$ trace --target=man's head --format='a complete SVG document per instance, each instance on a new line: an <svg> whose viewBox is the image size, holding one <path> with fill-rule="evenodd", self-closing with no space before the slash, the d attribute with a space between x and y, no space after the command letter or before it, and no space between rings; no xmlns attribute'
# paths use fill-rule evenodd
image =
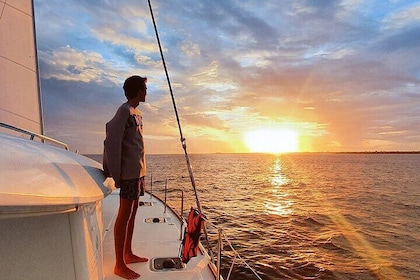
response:
<svg viewBox="0 0 420 280"><path fill-rule="evenodd" d="M141 77L136 75L130 77L125 80L123 87L125 95L126 96L128 100L135 98L138 96L138 92L141 91L145 96L147 87L146 86L147 78L145 77Z"/></svg>

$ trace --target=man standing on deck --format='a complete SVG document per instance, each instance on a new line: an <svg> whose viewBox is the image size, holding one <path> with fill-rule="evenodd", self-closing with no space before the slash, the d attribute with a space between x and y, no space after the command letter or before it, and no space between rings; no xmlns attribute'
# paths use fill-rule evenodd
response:
<svg viewBox="0 0 420 280"><path fill-rule="evenodd" d="M103 166L106 176L113 178L117 188L120 188L120 203L118 215L115 222L114 229L114 235L116 262L114 270L115 274L126 279L137 279L141 275L127 267L127 264L138 262L147 262L148 259L134 255L132 251L132 240L136 213L139 203L139 196L144 195L144 177L146 174L146 166L143 133L143 126L141 113L137 108L140 102L145 102L147 89L146 85L147 79L139 76L131 76L125 80L123 88L126 97L128 101L120 106L115 115L106 125L106 138L104 142Z"/></svg>

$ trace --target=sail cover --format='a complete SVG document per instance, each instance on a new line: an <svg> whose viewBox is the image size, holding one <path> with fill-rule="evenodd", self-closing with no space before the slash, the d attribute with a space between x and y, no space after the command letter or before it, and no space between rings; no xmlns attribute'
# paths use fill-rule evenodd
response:
<svg viewBox="0 0 420 280"><path fill-rule="evenodd" d="M33 11L33 4L31 0L10 1L0 0L0 122L1 122L38 133L43 133L41 101L38 78L37 65L36 44Z"/></svg>
<svg viewBox="0 0 420 280"><path fill-rule="evenodd" d="M187 226L182 245L183 245L181 256L183 262L188 263L191 258L197 256L199 242L200 240L201 231L204 226L205 216L196 209L191 208L188 218L187 222Z"/></svg>

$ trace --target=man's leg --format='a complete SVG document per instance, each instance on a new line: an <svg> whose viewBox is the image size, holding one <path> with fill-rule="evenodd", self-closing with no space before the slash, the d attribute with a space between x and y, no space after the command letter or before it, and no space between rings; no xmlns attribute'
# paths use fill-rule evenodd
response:
<svg viewBox="0 0 420 280"><path fill-rule="evenodd" d="M132 206L131 215L128 222L127 232L125 244L124 255L124 259L126 264L131 263L143 262L147 262L149 260L146 258L137 256L133 254L132 249L132 241L136 215L139 204L139 199L137 198ZM139 184L144 184L144 180L145 179L141 178Z"/></svg>
<svg viewBox="0 0 420 280"><path fill-rule="evenodd" d="M123 198L120 198L120 205L118 215L115 222L114 229L115 255L116 253L116 264L114 270L115 274L127 279L136 279L141 276L127 267L124 261L124 251L126 240L129 221L132 214L133 204L135 204L135 200L131 200Z"/></svg>

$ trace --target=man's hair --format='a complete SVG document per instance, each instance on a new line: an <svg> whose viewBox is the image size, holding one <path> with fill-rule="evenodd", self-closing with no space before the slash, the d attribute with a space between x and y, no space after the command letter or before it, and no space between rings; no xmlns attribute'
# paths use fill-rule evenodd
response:
<svg viewBox="0 0 420 280"><path fill-rule="evenodd" d="M127 98L129 100L137 96L137 92L141 89L145 90L145 83L147 82L147 78L145 77L141 77L137 75L129 77L125 81L123 87L125 95Z"/></svg>

